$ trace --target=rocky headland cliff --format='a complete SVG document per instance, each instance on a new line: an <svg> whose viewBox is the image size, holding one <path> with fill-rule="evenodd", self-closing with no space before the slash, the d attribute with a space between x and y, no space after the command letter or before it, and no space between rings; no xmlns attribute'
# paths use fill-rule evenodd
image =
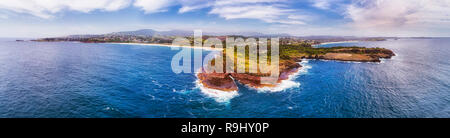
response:
<svg viewBox="0 0 450 138"><path fill-rule="evenodd" d="M380 62L380 58L384 58L388 59L396 55L391 50L382 48L374 48L352 47L339 47L337 48L309 48L305 49L301 48L294 50L291 49L287 50L285 48L281 49L280 53L279 72L278 83L289 78L289 76L297 72L302 66L298 63L303 59L318 59L331 60L346 61L369 62ZM256 73L203 73L205 72L197 74L198 79L203 86L207 88L225 91L237 91L238 87L236 83L239 83L249 87L255 88L270 87L276 87L278 84L261 84L261 78L268 74ZM313 49L314 51L310 51Z"/></svg>

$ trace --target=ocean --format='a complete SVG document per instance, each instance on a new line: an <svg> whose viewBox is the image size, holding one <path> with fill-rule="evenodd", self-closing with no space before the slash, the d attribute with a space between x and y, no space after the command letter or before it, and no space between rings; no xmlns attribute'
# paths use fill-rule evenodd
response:
<svg viewBox="0 0 450 138"><path fill-rule="evenodd" d="M42 118L201 118L232 117L257 118L406 118L429 117L450 118L450 39L440 38L438 39L405 39L369 42L349 42L320 45L317 47L342 46L353 46L382 47L391 49L398 55L390 59L385 59L380 63L366 63L314 60L301 61L303 68L294 76L275 89L258 90L239 85L239 91L228 94L213 94L198 84L195 73L185 73L175 74L171 68L172 57L180 51L169 47L113 44L94 44L67 42L17 42L13 39L0 39L0 118L15 118L19 117ZM203 50L204 56L214 51Z"/></svg>

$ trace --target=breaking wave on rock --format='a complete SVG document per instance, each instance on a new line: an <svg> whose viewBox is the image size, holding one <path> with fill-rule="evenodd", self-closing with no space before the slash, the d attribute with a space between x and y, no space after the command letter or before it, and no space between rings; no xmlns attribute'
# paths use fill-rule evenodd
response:
<svg viewBox="0 0 450 138"><path fill-rule="evenodd" d="M267 87L257 88L253 88L251 89L255 89L259 92L278 92L283 91L290 88L295 88L300 86L300 83L295 81L295 80L299 75L306 74L311 67L308 63L310 61L306 60L302 60L302 61L298 63L302 66L298 71L293 74L290 75L288 79L284 80L282 80L280 84L279 84L275 87Z"/></svg>
<svg viewBox="0 0 450 138"><path fill-rule="evenodd" d="M305 74L309 71L308 70L312 68L310 65L308 65L309 60L304 60L298 63L302 66L296 73L290 75L288 79L284 80L283 80L275 87L268 87L256 88L245 86L250 89L257 90L255 91L262 92L278 92L286 90L290 88L295 88L300 86L300 83L295 81L295 79L300 75ZM222 103L227 103L233 98L239 95L238 91L225 91L208 88L203 86L204 85L198 79L195 83L197 88L199 88L202 93L208 97L212 98L216 101Z"/></svg>
<svg viewBox="0 0 450 138"><path fill-rule="evenodd" d="M212 98L216 101L222 103L229 103L230 100L235 97L239 95L238 91L224 91L213 89L208 88L203 86L203 84L198 80L194 83L196 83L196 87L199 88L202 93L208 97Z"/></svg>

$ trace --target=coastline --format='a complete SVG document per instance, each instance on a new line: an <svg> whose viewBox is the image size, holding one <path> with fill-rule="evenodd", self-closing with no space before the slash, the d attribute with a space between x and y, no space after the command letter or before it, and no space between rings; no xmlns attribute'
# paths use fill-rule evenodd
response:
<svg viewBox="0 0 450 138"><path fill-rule="evenodd" d="M201 49L215 51L221 51L224 49L222 48L203 47L190 46L184 45L173 45L165 44L149 43L104 43L107 44L114 44L129 45L133 45L150 46L155 46L172 47L186 47L196 49Z"/></svg>
<svg viewBox="0 0 450 138"><path fill-rule="evenodd" d="M352 40L348 41L340 41L330 42L326 42L318 44L315 44L311 46L314 47L321 45L332 44L344 43L357 42L361 42L356 40L355 40Z"/></svg>
<svg viewBox="0 0 450 138"><path fill-rule="evenodd" d="M298 62L302 63L302 60L307 59L340 61L345 62L371 62L378 63L382 61L379 59L389 59L396 55L394 52L388 49L380 48L373 48L349 47L347 48L332 49L327 51L314 51L317 53L308 55L298 53L296 54L290 55L290 57L280 61L279 67L280 73L277 84L275 85L271 85L261 84L261 78L265 74L255 73L257 74L245 73L200 73L196 75L200 82L205 87L212 89L220 90L224 92L237 91L239 90L236 83L239 83L250 88L255 89L259 91L283 91L285 86L292 87L299 86L295 82L287 83L293 76L297 76L298 72L304 67L300 64Z"/></svg>

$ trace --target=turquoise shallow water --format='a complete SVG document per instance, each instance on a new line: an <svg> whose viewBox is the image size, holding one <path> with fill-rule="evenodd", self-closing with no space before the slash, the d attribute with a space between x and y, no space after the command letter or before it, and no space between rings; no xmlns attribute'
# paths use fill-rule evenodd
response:
<svg viewBox="0 0 450 138"><path fill-rule="evenodd" d="M372 47L383 47L391 49L399 56L386 60L381 63L361 63L311 60L301 63L306 67L287 84L288 88L276 92L252 90L241 85L237 96L224 102L205 94L197 85L195 74L191 73L176 74L172 72L170 64L172 57L179 51L166 47L107 44L91 44L60 42L50 43L24 42L2 39L0 43L0 117L148 117L152 118L175 117L286 117L294 118L307 117L450 117L450 61L448 56L450 52L450 39L406 39L371 42L342 43L338 45L360 45ZM211 51L204 51L204 56Z"/></svg>

